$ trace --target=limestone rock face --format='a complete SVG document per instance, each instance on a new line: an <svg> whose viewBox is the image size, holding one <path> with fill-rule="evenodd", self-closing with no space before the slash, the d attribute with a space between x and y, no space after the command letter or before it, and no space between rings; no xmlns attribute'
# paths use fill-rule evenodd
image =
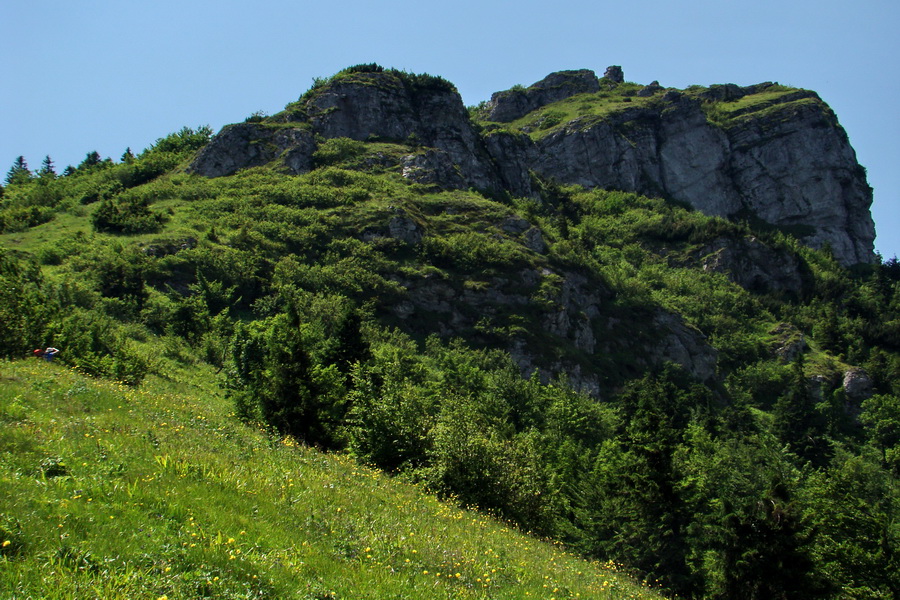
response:
<svg viewBox="0 0 900 600"><path fill-rule="evenodd" d="M423 233L417 223L408 216L403 214L398 214L391 219L388 226L390 237L397 239L409 245L417 245L422 239Z"/></svg>
<svg viewBox="0 0 900 600"><path fill-rule="evenodd" d="M660 332L659 343L650 348L651 364L657 365L667 361L681 365L687 372L702 382L713 383L716 379L717 353L707 342L704 336L698 331L685 324L679 315L661 311L654 316L653 323L655 328Z"/></svg>
<svg viewBox="0 0 900 600"><path fill-rule="evenodd" d="M200 152L189 168L191 172L210 177L230 175L241 169L264 165L282 156L286 165L295 173L302 173L310 170L312 163L312 154L315 149L313 134L307 128L274 128L258 123L243 123L225 126Z"/></svg>
<svg viewBox="0 0 900 600"><path fill-rule="evenodd" d="M698 252L700 263L704 271L725 274L730 279L745 289L756 292L780 292L798 296L803 292L807 276L802 261L793 253L772 249L753 237L747 237L739 240L722 238L716 239Z"/></svg>
<svg viewBox="0 0 900 600"><path fill-rule="evenodd" d="M874 226L869 210L873 196L845 133L829 110L823 110L824 105L802 104L776 119L747 120L728 131L731 150L728 166L733 176L733 186L740 193L742 205L765 221L777 225L800 225L815 230L803 240L809 245L818 248L830 245L836 258L845 265L873 261Z"/></svg>
<svg viewBox="0 0 900 600"><path fill-rule="evenodd" d="M226 126L197 157L190 167L191 172L213 177L231 174L241 169L265 164L283 155L285 164L296 174L311 170L316 135L326 138L345 137L362 141L376 139L407 143L437 150L409 160L412 179L451 176L450 181L441 181L446 187L498 189L500 182L480 137L476 132L458 93L450 86L412 87L394 72L356 73L338 79L309 95L297 116L287 115L288 123L245 123Z"/></svg>
<svg viewBox="0 0 900 600"><path fill-rule="evenodd" d="M864 369L857 367L852 367L845 372L842 383L842 387L848 399L857 404L871 397L874 392L874 384L871 378Z"/></svg>
<svg viewBox="0 0 900 600"><path fill-rule="evenodd" d="M770 224L794 230L804 243L818 249L829 245L838 261L847 265L874 260L874 226L869 210L873 196L845 133L828 107L813 92L801 91L780 99L787 106L782 110L764 111L756 118L742 118L724 128L709 121L699 99L671 92L664 95L661 102L617 111L599 120L577 119L537 140L507 132L489 133L485 141L506 186L515 193L533 194L528 171L565 183L663 196L687 203L706 214L725 217L760 219ZM715 95L734 99L756 89L720 86Z"/></svg>
<svg viewBox="0 0 900 600"><path fill-rule="evenodd" d="M309 93L282 120L228 125L199 153L189 170L207 176L220 176L280 159L292 173L310 170L317 137L391 141L409 145L414 152L402 160L401 171L409 180L445 188L504 191L517 196L539 197L532 175L589 188L617 189L682 201L709 215L762 221L789 231L814 248L829 247L844 266L874 261L874 226L869 210L873 195L846 135L832 112L813 91L781 89L768 82L752 86L716 85L699 92L662 91L656 82L628 96L615 109L599 114L583 114L537 134L496 126L577 94L604 93L593 70L557 71L529 87L495 93L486 108L487 118L495 124L477 130L453 85L437 85L391 71L343 74ZM613 89L623 85L620 70L609 69L602 81ZM784 281L770 284L785 290L793 286ZM754 93L759 95L751 103L743 100Z"/></svg>
<svg viewBox="0 0 900 600"><path fill-rule="evenodd" d="M357 73L329 84L321 91L312 95L306 103L306 112L314 131L325 138L346 137L357 140L380 139L412 143L441 150L456 167L466 186L482 189L498 188L499 183L480 138L473 127L461 98L455 90L436 87L412 88L392 72L379 73Z"/></svg>
<svg viewBox="0 0 900 600"><path fill-rule="evenodd" d="M401 173L404 178L417 183L434 185L447 189L464 189L468 187L466 181L457 168L449 154L443 151L435 149L430 149L422 153L405 156L401 161Z"/></svg>
<svg viewBox="0 0 900 600"><path fill-rule="evenodd" d="M491 328L480 325L491 320L504 310L511 308L523 313L536 310L533 295L538 292L540 282L548 276L559 282L551 294L543 298L534 333L554 337L587 355L606 355L623 352L634 357L633 369L640 370L670 362L678 364L698 380L712 384L716 382L717 354L700 332L690 327L676 314L658 310L650 315L642 339L636 340L629 336L610 335L620 326L604 315L603 308L613 300L613 293L602 283L575 272L525 269L520 272L492 278L482 286L461 288L450 280L434 277L398 280L406 292L406 298L391 308L393 315L405 322L405 327L422 334L437 333L443 337L452 337L481 328L482 333ZM538 353L538 348L517 337L506 338L505 347L525 375L537 371L545 381L564 372L575 388L598 396L605 388L601 372L564 360L549 361ZM523 220L509 219L502 225L512 233L537 231Z"/></svg>
<svg viewBox="0 0 900 600"><path fill-rule="evenodd" d="M487 105L488 119L492 121L503 122L513 121L536 109L580 93L593 93L599 91L599 84L595 73L589 69L554 72L540 81L535 83L527 88L510 90L494 93Z"/></svg>

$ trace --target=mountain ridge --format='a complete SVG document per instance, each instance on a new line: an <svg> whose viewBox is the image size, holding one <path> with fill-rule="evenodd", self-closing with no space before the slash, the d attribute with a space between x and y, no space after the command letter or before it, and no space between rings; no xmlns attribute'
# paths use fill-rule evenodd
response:
<svg viewBox="0 0 900 600"><path fill-rule="evenodd" d="M532 197L540 196L530 174L588 188L616 189L681 201L709 215L754 220L791 231L812 248L829 247L841 265L873 262L875 229L869 210L873 195L847 137L830 108L814 92L765 83L743 87L730 84L681 90L627 83L620 69L601 79L588 69L557 72L530 86L496 93L469 117L453 84L436 77L424 85L409 82L416 77L372 65L362 65L345 70L310 90L288 110L257 122L226 126L197 157L190 170L209 176L219 176L281 158L292 173L311 170L317 137L408 142L421 149L405 158L416 175L444 188L474 189Z"/></svg>

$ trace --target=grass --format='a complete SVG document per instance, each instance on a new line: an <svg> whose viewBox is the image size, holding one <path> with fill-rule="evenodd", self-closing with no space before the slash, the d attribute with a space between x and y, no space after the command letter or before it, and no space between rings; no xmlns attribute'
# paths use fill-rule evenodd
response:
<svg viewBox="0 0 900 600"><path fill-rule="evenodd" d="M703 108L709 121L721 127L727 128L754 120L774 118L780 120L792 117L798 107L813 105L821 106L821 102L812 92L779 86L773 86L765 91L755 94L751 94L734 101L704 103Z"/></svg>
<svg viewBox="0 0 900 600"><path fill-rule="evenodd" d="M141 389L87 377L61 365L30 360L0 363L0 486L0 595L4 598L200 598L655 598L657 594L616 571L615 565L588 562L575 558L562 547L530 538L484 515L439 502L419 488L359 465L345 455L327 455L236 421L212 382L212 372L197 370L168 379L150 378Z"/></svg>
<svg viewBox="0 0 900 600"><path fill-rule="evenodd" d="M507 131L526 134L536 141L558 131L574 127L585 129L618 113L639 108L664 107L661 101L661 92L645 97L635 95L642 86L632 83L623 83L612 89L589 94L579 94L537 109L512 122L502 124L483 121L482 126L489 131ZM822 105L815 93L779 85L775 85L755 94L749 94L734 101L705 101L702 106L708 120L712 123L725 128L763 117L780 119L792 116L798 107L806 105ZM686 89L687 96L697 97L708 89L701 86Z"/></svg>
<svg viewBox="0 0 900 600"><path fill-rule="evenodd" d="M535 141L552 133L564 129L575 121L581 129L590 126L612 114L629 109L649 106L659 100L657 96L640 97L635 95L642 86L625 82L613 89L589 94L579 94L540 108L508 124L502 124L501 129L528 134ZM484 124L496 129L499 124Z"/></svg>

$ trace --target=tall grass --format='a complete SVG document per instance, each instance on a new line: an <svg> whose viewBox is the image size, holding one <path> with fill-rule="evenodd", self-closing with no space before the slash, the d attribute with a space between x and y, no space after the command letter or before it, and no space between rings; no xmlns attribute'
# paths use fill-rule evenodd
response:
<svg viewBox="0 0 900 600"><path fill-rule="evenodd" d="M419 489L359 465L344 455L328 455L237 422L229 413L230 407L209 385L211 373L195 373L192 384L150 378L142 389L90 378L62 366L36 361L0 362L0 592L2 598L494 598L650 598L658 595L617 572L615 565L591 563L576 558L561 547L532 539L486 516L441 503Z"/></svg>

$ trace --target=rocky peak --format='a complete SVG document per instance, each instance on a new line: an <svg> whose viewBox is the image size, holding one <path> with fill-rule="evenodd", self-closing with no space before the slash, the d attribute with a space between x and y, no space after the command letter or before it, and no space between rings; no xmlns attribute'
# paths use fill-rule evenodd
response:
<svg viewBox="0 0 900 600"><path fill-rule="evenodd" d="M501 92L494 93L487 105L487 120L499 122L511 122L539 108L580 93L593 93L599 91L599 84L595 73L590 70L582 69L555 72L526 88L515 88Z"/></svg>
<svg viewBox="0 0 900 600"><path fill-rule="evenodd" d="M874 226L869 210L873 195L846 135L831 110L813 91L786 88L769 82L743 87L733 84L715 85L705 89L663 90L656 81L643 88L625 83L621 67L610 66L603 77L608 89L602 93L595 73L587 69L555 72L528 87L494 93L485 110L487 124L480 134L453 85L437 77L374 68L345 70L311 91L284 113L260 122L226 126L198 155L189 170L208 176L228 175L240 169L280 161L295 174L310 170L318 138L392 141L410 146L411 154L403 160L402 173L411 180L447 188L471 188L538 197L532 186L532 174L566 184L629 191L685 202L706 214L765 223L796 235L805 244L816 248L829 247L841 264L869 263L874 259ZM584 99L574 113L570 104L547 108L581 93ZM521 126L512 122L535 113ZM775 287L794 287L786 278ZM736 262L722 254L722 265ZM496 127L497 122L511 123L505 128Z"/></svg>
<svg viewBox="0 0 900 600"><path fill-rule="evenodd" d="M614 83L624 83L624 74L621 66L613 65L607 68L604 74L604 78Z"/></svg>
<svg viewBox="0 0 900 600"><path fill-rule="evenodd" d="M709 215L763 222L793 234L813 248L830 247L837 260L846 266L874 260L874 226L869 210L873 196L845 133L830 110L815 93L766 83L745 87L727 84L700 91L669 91L659 96L657 85L630 98L624 94L613 109L605 96L587 97L579 108L583 116L548 128L541 126L541 112L535 111L534 129L528 123L518 131L503 130L488 133L487 145L508 189L522 195L536 195L531 187L530 172L565 184L629 191L681 201ZM599 108L597 115L591 114L591 102Z"/></svg>
<svg viewBox="0 0 900 600"><path fill-rule="evenodd" d="M309 121L316 132L326 138L346 137L358 140L365 140L374 138L401 141L413 136L421 143L431 146L444 127L460 129L460 121L466 122L466 113L461 99L452 85L414 86L395 72L358 72L339 77L308 94L304 108Z"/></svg>
<svg viewBox="0 0 900 600"><path fill-rule="evenodd" d="M297 106L265 123L247 123L225 127L199 155L190 168L194 172L209 176L219 176L233 173L240 169L265 164L282 156L292 158L291 169L299 173L311 169L316 136L328 139L344 137L361 141L390 141L433 149L424 157L409 157L410 172L415 180L431 180L443 173L453 175L446 187L494 189L500 186L479 136L475 130L460 96L453 85L440 78L426 75L414 75L379 68L380 70L343 72L307 93Z"/></svg>

